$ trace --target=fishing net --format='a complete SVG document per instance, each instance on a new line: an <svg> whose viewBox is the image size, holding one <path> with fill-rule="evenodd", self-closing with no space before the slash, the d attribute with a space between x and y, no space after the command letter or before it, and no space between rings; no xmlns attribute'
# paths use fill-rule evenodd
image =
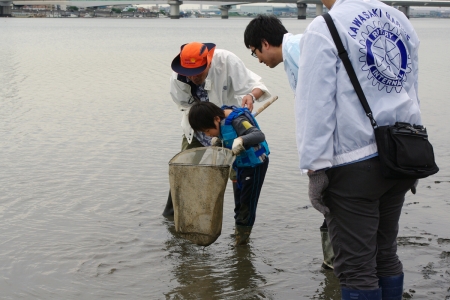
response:
<svg viewBox="0 0 450 300"><path fill-rule="evenodd" d="M171 159L169 163L169 176L172 200L173 201L175 230L184 238L198 245L207 246L217 240L221 233L223 214L223 203L224 195L229 175L234 158L230 149L218 147L202 147L186 150L181 152Z"/></svg>

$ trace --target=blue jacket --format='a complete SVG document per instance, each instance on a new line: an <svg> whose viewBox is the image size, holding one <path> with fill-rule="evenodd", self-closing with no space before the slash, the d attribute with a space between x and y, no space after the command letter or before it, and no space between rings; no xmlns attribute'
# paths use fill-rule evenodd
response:
<svg viewBox="0 0 450 300"><path fill-rule="evenodd" d="M242 108L223 106L222 109L231 109L233 110L226 119L221 122L221 130L220 137L223 141L225 147L231 150L233 142L238 136L237 132L232 125L233 120L239 116L243 114L247 117L253 126L260 128L256 120L251 113L247 108ZM236 156L235 165L238 167L254 167L264 162L264 156L268 156L270 152L267 142L265 140L254 147L252 146L250 147L240 154Z"/></svg>

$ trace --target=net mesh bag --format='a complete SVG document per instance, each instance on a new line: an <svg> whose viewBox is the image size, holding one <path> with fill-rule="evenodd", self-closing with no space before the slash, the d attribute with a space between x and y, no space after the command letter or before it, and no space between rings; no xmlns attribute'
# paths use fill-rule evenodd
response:
<svg viewBox="0 0 450 300"><path fill-rule="evenodd" d="M223 214L223 203L224 195L229 175L234 158L230 149L218 147L202 147L186 150L179 153L170 160L169 165L169 178L174 211L174 215L175 231L184 238L198 245L207 246L217 240L221 233Z"/></svg>

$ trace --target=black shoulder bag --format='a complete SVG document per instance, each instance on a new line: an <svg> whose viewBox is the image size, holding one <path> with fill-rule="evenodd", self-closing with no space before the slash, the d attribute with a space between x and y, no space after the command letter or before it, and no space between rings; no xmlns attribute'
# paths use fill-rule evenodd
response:
<svg viewBox="0 0 450 300"><path fill-rule="evenodd" d="M371 124L374 129L378 152L381 164L381 169L384 177L392 179L415 179L424 178L437 173L439 169L435 162L433 148L428 139L426 128L421 125L413 125L403 122L396 122L395 125L382 126L378 126L373 116L372 112L349 59L348 54L343 45L334 23L330 15L327 13L323 15L337 48L339 56L343 63L367 116L370 120Z"/></svg>

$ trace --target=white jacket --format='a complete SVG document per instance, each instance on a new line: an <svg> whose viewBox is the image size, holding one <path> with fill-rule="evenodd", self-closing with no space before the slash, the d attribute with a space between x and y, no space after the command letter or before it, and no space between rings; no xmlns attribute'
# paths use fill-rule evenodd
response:
<svg viewBox="0 0 450 300"><path fill-rule="evenodd" d="M299 63L299 72L295 106L297 143L300 161L300 167L303 171L307 169L316 170L357 161L377 153L374 132L350 81L342 61L338 58L337 50L326 23L322 17L316 17L306 30L300 43L301 56ZM421 120L418 95L418 55L419 39L411 24L402 12L377 0L337 0L330 12L349 57L378 125L393 125L397 120L421 125Z"/></svg>
<svg viewBox="0 0 450 300"><path fill-rule="evenodd" d="M205 81L205 89L208 93L209 101L219 106L227 105L240 107L242 102L242 98L256 88L258 88L265 92L257 101L263 101L269 99L271 95L267 88L263 83L260 76L247 69L242 61L234 54L226 50L216 49L211 63L211 67ZM170 81L170 93L174 101L182 112L182 120L181 125L184 133L189 143L191 143L194 133L189 124L188 115L192 100L191 89L189 85L177 79L178 74L173 72Z"/></svg>

